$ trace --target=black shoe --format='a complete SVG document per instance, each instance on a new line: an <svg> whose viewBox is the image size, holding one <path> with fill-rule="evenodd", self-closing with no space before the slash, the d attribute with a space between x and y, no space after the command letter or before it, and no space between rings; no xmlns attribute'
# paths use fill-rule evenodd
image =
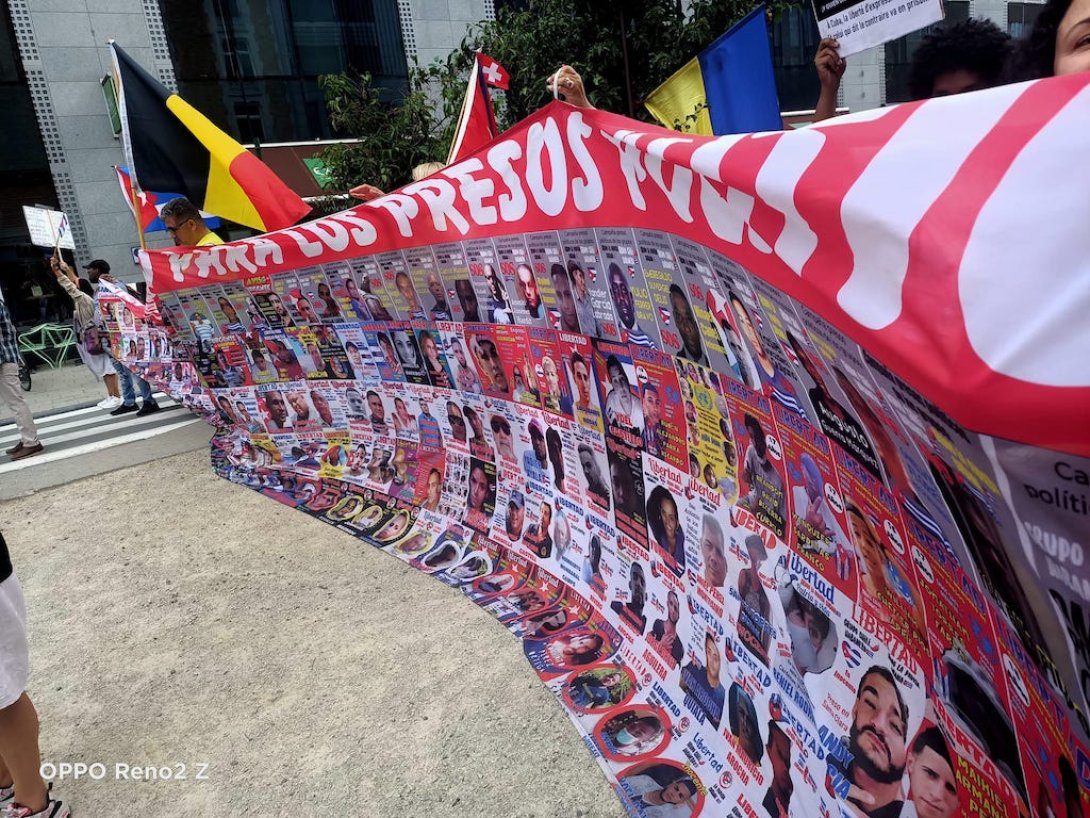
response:
<svg viewBox="0 0 1090 818"><path fill-rule="evenodd" d="M29 446L23 446L11 455L12 460L19 460L39 453L44 451L44 446L39 442L38 442Z"/></svg>
<svg viewBox="0 0 1090 818"><path fill-rule="evenodd" d="M118 416L138 411L138 407L134 404L123 404L110 412L110 416Z"/></svg>
<svg viewBox="0 0 1090 818"><path fill-rule="evenodd" d="M24 449L24 445L21 441L13 447L6 449L5 453L9 455L13 455Z"/></svg>
<svg viewBox="0 0 1090 818"><path fill-rule="evenodd" d="M153 400L149 400L144 402L142 406L137 413L138 418L160 411L161 407Z"/></svg>

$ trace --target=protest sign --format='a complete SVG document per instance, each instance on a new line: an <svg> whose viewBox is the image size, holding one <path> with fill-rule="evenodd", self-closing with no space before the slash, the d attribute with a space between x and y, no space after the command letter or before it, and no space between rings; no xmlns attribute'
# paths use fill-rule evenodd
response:
<svg viewBox="0 0 1090 818"><path fill-rule="evenodd" d="M839 43L838 51L841 57L846 57L864 50L890 41L942 20L944 16L942 0L817 0L814 5L820 36L836 39Z"/></svg>
<svg viewBox="0 0 1090 818"><path fill-rule="evenodd" d="M43 247L53 248L58 247L71 250L75 249L74 240L66 214L60 211L48 209L43 207L23 206L23 212L32 244Z"/></svg>
<svg viewBox="0 0 1090 818"><path fill-rule="evenodd" d="M228 246L151 251L142 257L172 330L170 355L153 352L160 329L116 314L127 360L217 425L212 461L220 475L315 516L461 588L520 637L530 664L566 704L631 816L840 815L854 809L896 815L1078 815L1090 777L1086 721L1090 650L1084 613L1090 386L1086 234L1090 204L1077 184L1066 195L1064 170L1082 166L1082 122L1090 113L1090 77L1080 75L879 111L803 131L712 139L675 134L602 112L553 103L474 156L369 205ZM344 314L344 270L372 270L356 286L390 299L386 317L365 322ZM1034 204L1041 241L1022 242L1026 202ZM253 302L248 322L230 311Z"/></svg>

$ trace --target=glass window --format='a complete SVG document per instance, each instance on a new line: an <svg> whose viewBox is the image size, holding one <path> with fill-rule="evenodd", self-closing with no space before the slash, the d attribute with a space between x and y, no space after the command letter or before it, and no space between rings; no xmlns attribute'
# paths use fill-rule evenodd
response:
<svg viewBox="0 0 1090 818"><path fill-rule="evenodd" d="M408 68L402 42L397 0L209 0L196 6L183 0L160 0L173 58L180 95L239 141L299 141L332 136L318 78L325 74L368 72L391 101L401 98L407 87Z"/></svg>
<svg viewBox="0 0 1090 818"><path fill-rule="evenodd" d="M885 44L886 103L894 103L911 101L908 85L909 70L912 55L925 36L940 26L963 22L969 19L969 0L948 0L944 3L945 19L941 22L904 36Z"/></svg>
<svg viewBox="0 0 1090 818"><path fill-rule="evenodd" d="M121 122L119 113L117 96L112 75L108 74L102 78L100 82L105 103L112 130L115 137L120 137L121 131Z"/></svg>
<svg viewBox="0 0 1090 818"><path fill-rule="evenodd" d="M813 62L820 39L814 14L809 6L787 6L773 25L771 30L773 62L781 111L811 110L815 107L820 90L820 85Z"/></svg>
<svg viewBox="0 0 1090 818"><path fill-rule="evenodd" d="M234 102L234 114L238 129L239 141L245 144L252 144L265 141L265 134L259 104L251 101Z"/></svg>
<svg viewBox="0 0 1090 818"><path fill-rule="evenodd" d="M1008 22L1007 29L1012 38L1020 39L1028 35L1044 4L1038 3L1008 2Z"/></svg>

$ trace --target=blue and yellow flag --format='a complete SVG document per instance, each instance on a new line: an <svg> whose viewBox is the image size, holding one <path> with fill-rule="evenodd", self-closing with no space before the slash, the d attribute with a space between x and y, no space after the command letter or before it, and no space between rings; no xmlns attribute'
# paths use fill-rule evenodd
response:
<svg viewBox="0 0 1090 818"><path fill-rule="evenodd" d="M671 128L678 127L692 133L710 135L780 130L782 126L764 6L760 5L732 27L651 93L645 101L646 107L657 120Z"/></svg>

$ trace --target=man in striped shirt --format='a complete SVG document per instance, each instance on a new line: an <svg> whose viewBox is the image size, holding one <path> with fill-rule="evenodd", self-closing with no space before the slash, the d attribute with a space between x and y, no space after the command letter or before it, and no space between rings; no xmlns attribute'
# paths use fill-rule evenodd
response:
<svg viewBox="0 0 1090 818"><path fill-rule="evenodd" d="M622 325L621 337L623 341L645 347L656 348L656 344L639 326L636 322L635 302L628 284L620 267L615 263L610 263L609 268L609 284L616 308L617 313Z"/></svg>
<svg viewBox="0 0 1090 818"><path fill-rule="evenodd" d="M15 446L7 449L6 452L14 461L43 452L44 447L39 440L32 414L23 396L19 376L19 368L21 360L15 327L5 302L0 295L0 399L13 413L21 438Z"/></svg>

